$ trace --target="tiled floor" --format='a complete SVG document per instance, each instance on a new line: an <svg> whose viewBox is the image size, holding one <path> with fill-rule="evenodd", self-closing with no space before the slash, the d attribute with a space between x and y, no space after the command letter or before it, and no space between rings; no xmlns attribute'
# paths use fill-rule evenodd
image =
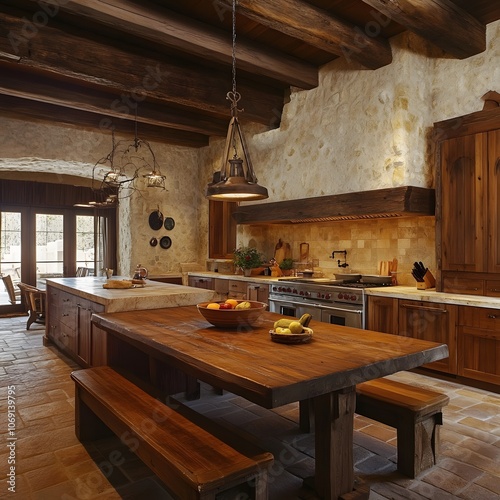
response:
<svg viewBox="0 0 500 500"><path fill-rule="evenodd" d="M84 447L74 436L73 386L68 374L77 366L54 349L42 346L43 327L34 324L29 332L25 330L25 318L0 318L0 395L1 401L0 498L55 500L60 499L166 499L170 498L149 470L116 439L108 439ZM395 430L361 417L355 418L355 470L359 491L345 498L361 498L363 492L369 491L369 499L462 499L485 500L500 499L500 395L411 373L401 373L396 377L419 385L430 386L447 393L452 401L445 409L445 422L441 430L441 457L438 465L413 480L406 479L395 471ZM307 496L302 487L302 477L311 475L314 469L313 436L297 432L297 405L290 405L274 412L265 410L231 394L217 395L205 389L203 398L190 405L220 421L241 427L275 455L275 464L270 472L271 499L290 500ZM15 392L16 415L13 448L6 447L9 430L6 415L7 386ZM15 495L8 490L7 474L9 458L15 460Z"/></svg>

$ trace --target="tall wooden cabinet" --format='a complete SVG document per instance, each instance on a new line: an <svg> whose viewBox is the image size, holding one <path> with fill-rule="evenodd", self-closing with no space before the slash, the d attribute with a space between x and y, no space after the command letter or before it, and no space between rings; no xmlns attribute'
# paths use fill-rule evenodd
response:
<svg viewBox="0 0 500 500"><path fill-rule="evenodd" d="M438 273L437 290L452 293L459 293L494 296L500 296L500 221L499 217L500 185L500 107L435 124L436 135L440 140L438 144L438 158L436 199L437 203L436 213Z"/></svg>

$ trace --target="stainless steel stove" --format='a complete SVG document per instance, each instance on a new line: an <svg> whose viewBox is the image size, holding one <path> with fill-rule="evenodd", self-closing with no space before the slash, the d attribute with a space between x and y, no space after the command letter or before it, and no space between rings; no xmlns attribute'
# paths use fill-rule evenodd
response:
<svg viewBox="0 0 500 500"><path fill-rule="evenodd" d="M269 310L286 316L299 317L305 313L311 314L314 320L335 324L365 329L366 295L364 291L365 288L381 286L390 286L390 284L353 282L347 283L341 280L336 280L325 278L288 278L279 281L275 284L270 285L269 302Z"/></svg>

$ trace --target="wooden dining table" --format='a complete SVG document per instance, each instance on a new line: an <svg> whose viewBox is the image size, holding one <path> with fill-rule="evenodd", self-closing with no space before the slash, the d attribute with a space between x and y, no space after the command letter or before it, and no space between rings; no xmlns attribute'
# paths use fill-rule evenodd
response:
<svg viewBox="0 0 500 500"><path fill-rule="evenodd" d="M321 498L334 499L353 490L354 482L353 451L353 433L356 384L420 366L447 357L449 348L444 344L313 321L310 325L314 332L311 342L300 344L284 344L273 342L269 332L280 315L264 311L255 327L240 327L225 329L214 327L203 318L195 305L174 308L113 313L93 314L92 323L107 331L110 340L124 342L137 353L137 364L147 374L147 359L159 360L190 376L238 395L265 408L271 409L297 401L312 401L315 418L315 467L314 488ZM108 355L113 357L113 348L108 341Z"/></svg>

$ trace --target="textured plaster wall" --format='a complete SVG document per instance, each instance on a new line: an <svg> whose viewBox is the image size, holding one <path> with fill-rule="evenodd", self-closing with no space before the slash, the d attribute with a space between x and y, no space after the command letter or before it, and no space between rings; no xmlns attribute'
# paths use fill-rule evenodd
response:
<svg viewBox="0 0 500 500"><path fill-rule="evenodd" d="M284 109L280 129L253 135L249 141L254 165L259 181L269 189L270 201L275 201L407 185L434 187L435 166L432 133L434 122L482 110L481 96L490 90L500 91L500 21L487 26L487 51L464 60L450 59L415 35L406 33L392 39L393 61L391 65L372 71L355 68L344 60L338 60L322 68L318 88L308 91L295 91ZM400 283L413 284L410 272L414 260L423 260L431 270L435 269L435 239L433 218L400 219L340 222L289 226L239 227L238 244L253 244L266 255L272 256L275 242L280 238L291 243L294 258L298 257L298 245L303 241L309 242L312 257L319 260L318 270L330 275L334 270L328 257L332 250L348 249L351 269L366 273L376 272L379 260L399 259Z"/></svg>
<svg viewBox="0 0 500 500"><path fill-rule="evenodd" d="M391 39L394 63L374 71L366 70L341 59L321 68L319 87L309 91L293 90L290 101L284 108L279 130L257 125L244 127L259 181L269 189L270 201L275 201L407 185L434 187L433 151L430 136L433 122L481 110L481 96L489 90L500 90L500 21L487 26L487 51L462 61L447 57L414 35L407 33ZM219 170L224 140L213 140L209 147L196 150L152 144L163 173L167 176L167 192L150 191L121 201L119 211L119 273L128 275L139 262L155 274L179 270L182 262L206 262L208 242L208 202L202 194L214 170ZM239 227L238 242L255 246L266 255L272 256L278 237L291 243L295 258L301 241L310 242L311 257L319 261L319 270L331 275L334 269L330 251L347 249L350 269L367 273L376 272L378 261L399 258L401 271L400 282L412 282L408 272L414 259L423 260L431 269L435 268L434 218L401 219L341 222L290 226ZM95 162L111 150L111 137L107 133L84 131L57 124L32 123L0 117L0 175L15 175L41 180L64 181L67 174L89 182ZM148 224L149 213L157 209L176 220L173 231L152 231ZM149 245L150 238L172 237L172 247L167 250Z"/></svg>

